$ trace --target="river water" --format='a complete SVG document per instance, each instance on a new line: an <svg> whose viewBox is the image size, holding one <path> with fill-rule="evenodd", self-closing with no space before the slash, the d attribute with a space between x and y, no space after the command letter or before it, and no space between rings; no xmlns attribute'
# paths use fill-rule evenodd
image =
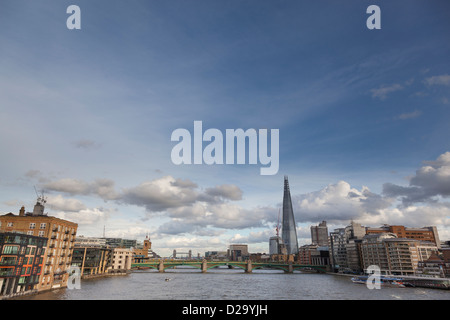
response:
<svg viewBox="0 0 450 320"><path fill-rule="evenodd" d="M267 270L256 270L251 273L246 273L240 269L229 269L223 268L211 269L206 273L202 273L197 269L178 268L169 270L163 273L152 270L133 271L130 275L81 280L81 289L71 289L65 288L20 298L30 300L450 300L450 290L416 288L385 288L369 290L365 285L352 283L350 277L328 274L305 273L297 272L288 274L281 271Z"/></svg>

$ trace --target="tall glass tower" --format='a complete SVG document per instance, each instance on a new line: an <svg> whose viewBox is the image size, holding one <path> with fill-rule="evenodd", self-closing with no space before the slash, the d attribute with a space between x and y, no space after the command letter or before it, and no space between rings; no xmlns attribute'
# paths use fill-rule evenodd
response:
<svg viewBox="0 0 450 320"><path fill-rule="evenodd" d="M287 176L284 176L284 185L283 208L282 236L282 240L286 246L287 254L298 254L298 243L295 223L290 193L289 184Z"/></svg>

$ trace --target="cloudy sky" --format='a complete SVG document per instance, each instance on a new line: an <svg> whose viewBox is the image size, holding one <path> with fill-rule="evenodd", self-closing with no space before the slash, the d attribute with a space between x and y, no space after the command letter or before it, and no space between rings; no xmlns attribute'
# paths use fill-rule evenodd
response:
<svg viewBox="0 0 450 320"><path fill-rule="evenodd" d="M169 256L173 249L203 253L208 250L225 250L230 243L248 243L251 252L268 252L268 238L274 235L283 191L283 175L289 176L300 245L310 242L310 226L326 219L331 229L347 225L352 219L365 225L400 224L412 227L436 225L442 240L450 240L450 35L450 5L447 0L413 1L390 1L216 0L121 1L53 0L0 0L0 213L17 212L23 204L31 212L36 199L34 187L46 194L48 214L79 223L78 235L98 236L121 237L142 240L149 233L155 252ZM260 175L260 164L175 165L171 160L172 132L181 127L193 133L194 121L202 121L203 129L279 129L279 169L276 175ZM77 4L81 10L81 30L69 30L66 25L68 5ZM369 30L366 25L368 5L377 4L381 10L381 30Z"/></svg>

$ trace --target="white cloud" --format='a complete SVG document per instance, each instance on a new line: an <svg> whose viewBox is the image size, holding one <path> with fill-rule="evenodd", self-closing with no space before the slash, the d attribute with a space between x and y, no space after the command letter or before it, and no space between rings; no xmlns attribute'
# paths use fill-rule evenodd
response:
<svg viewBox="0 0 450 320"><path fill-rule="evenodd" d="M97 179L91 183L83 181L78 179L65 178L55 181L49 182L43 185L43 188L46 190L66 193L72 195L89 195L93 194L98 196L105 200L112 200L117 199L118 195L114 188L114 181L107 179Z"/></svg>
<svg viewBox="0 0 450 320"><path fill-rule="evenodd" d="M411 119L419 117L422 113L421 111L417 110L407 113L403 113L397 116L395 119L404 120Z"/></svg>
<svg viewBox="0 0 450 320"><path fill-rule="evenodd" d="M383 194L392 197L400 197L404 205L407 206L419 202L427 202L436 201L438 196L446 197L450 196L450 152L446 152L438 157L436 161L425 161L423 166L417 170L415 175L411 177L409 186L400 186L389 183L383 184Z"/></svg>
<svg viewBox="0 0 450 320"><path fill-rule="evenodd" d="M84 210L88 208L82 203L82 202L77 199L67 199L62 197L62 195L57 195L55 196L51 195L47 197L46 196L47 202L46 206L47 205L50 209L58 211L69 211L74 212Z"/></svg>
<svg viewBox="0 0 450 320"><path fill-rule="evenodd" d="M367 187L363 187L359 190L351 187L349 183L344 181L339 181L338 183L329 185L321 190L301 195L292 196L294 210L297 222L315 222L323 220L330 221L348 221L359 217L364 214L377 215L380 209L390 205L389 199L384 199L379 195L372 193Z"/></svg>
<svg viewBox="0 0 450 320"><path fill-rule="evenodd" d="M442 74L444 75L441 75L429 77L424 80L425 84L430 85L428 86L435 85L439 85L450 86L450 75L446 74Z"/></svg>
<svg viewBox="0 0 450 320"><path fill-rule="evenodd" d="M383 100L387 98L388 94L392 93L393 92L398 91L403 89L403 86L399 84L393 84L389 86L383 86L379 88L375 89L371 89L372 97L374 98L378 98L381 100Z"/></svg>
<svg viewBox="0 0 450 320"><path fill-rule="evenodd" d="M73 212L66 212L62 211L55 214L55 216L64 219L77 223L79 225L95 226L99 226L103 225L106 220L107 220L113 211L114 210L102 208L88 208L79 211Z"/></svg>

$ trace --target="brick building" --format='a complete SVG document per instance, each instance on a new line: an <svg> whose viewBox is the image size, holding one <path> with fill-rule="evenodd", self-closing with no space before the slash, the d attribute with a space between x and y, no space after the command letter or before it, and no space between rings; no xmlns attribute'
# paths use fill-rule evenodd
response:
<svg viewBox="0 0 450 320"><path fill-rule="evenodd" d="M70 266L73 252L73 246L75 239L78 226L76 223L50 216L44 213L44 208L45 200L39 197L35 206L33 212L26 212L24 207L21 208L18 215L11 213L0 216L0 232L16 232L32 236L41 237L47 239L47 247L45 251L44 264L37 289L40 291L67 286L68 276L67 270Z"/></svg>
<svg viewBox="0 0 450 320"><path fill-rule="evenodd" d="M440 241L437 229L435 226L432 226L420 228L411 228L399 225L384 225L377 228L370 227L366 228L366 234L392 233L396 235L398 239L399 238L412 239L422 241L428 241L434 243L440 250Z"/></svg>

